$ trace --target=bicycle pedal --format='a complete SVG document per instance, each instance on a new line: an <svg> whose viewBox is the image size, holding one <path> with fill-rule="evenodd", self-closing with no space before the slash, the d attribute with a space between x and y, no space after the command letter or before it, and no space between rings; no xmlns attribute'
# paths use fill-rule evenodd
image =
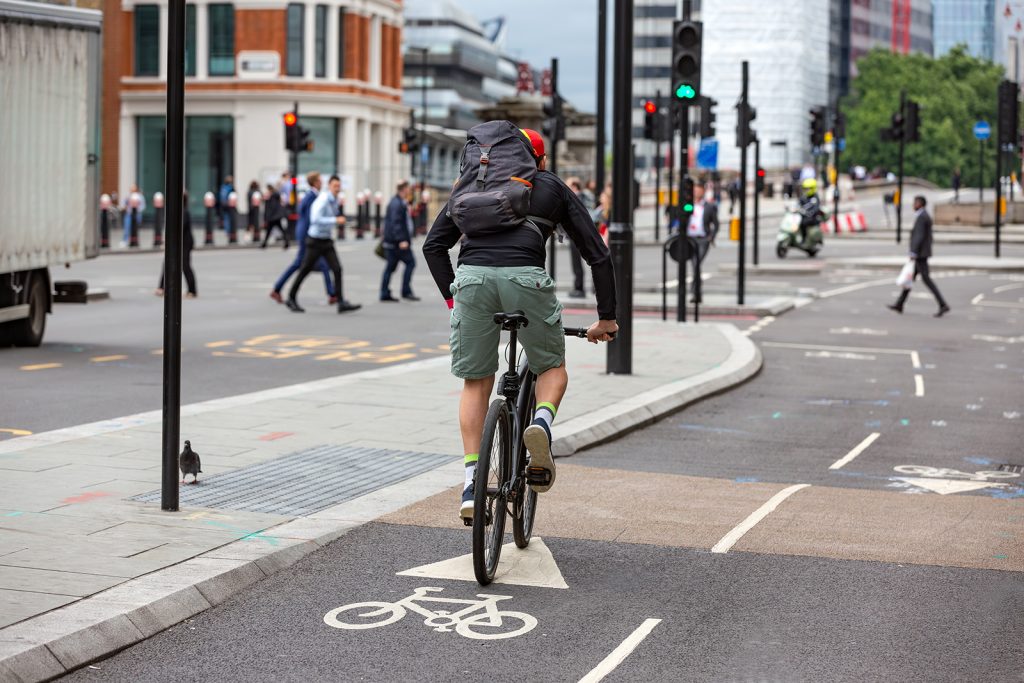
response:
<svg viewBox="0 0 1024 683"><path fill-rule="evenodd" d="M473 519L471 518L462 518L464 523L464 526L468 527L472 527L473 525Z"/></svg>
<svg viewBox="0 0 1024 683"><path fill-rule="evenodd" d="M526 478L528 483L532 485L537 485L541 486L550 484L551 480L551 473L546 469L538 467L527 467L526 472Z"/></svg>

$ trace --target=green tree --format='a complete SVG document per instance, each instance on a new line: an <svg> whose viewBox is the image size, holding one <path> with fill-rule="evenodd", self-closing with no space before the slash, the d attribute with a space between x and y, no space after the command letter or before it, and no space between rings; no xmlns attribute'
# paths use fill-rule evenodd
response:
<svg viewBox="0 0 1024 683"><path fill-rule="evenodd" d="M891 117L899 108L900 90L905 88L908 98L920 104L920 142L905 145L905 175L924 178L947 187L954 169L960 167L966 185L977 184L979 147L972 131L975 121L986 120L993 126L993 138L987 142L985 177L986 186L994 181L995 165L995 136L998 84L1003 76L1002 68L991 62L970 56L963 46L958 46L937 60L920 54L905 55L895 54L883 49L872 50L857 62L858 73L851 85L851 92L843 104L847 120L847 146L844 161L869 168L881 167L895 172L898 166L898 143L881 141L880 130L891 126Z"/></svg>

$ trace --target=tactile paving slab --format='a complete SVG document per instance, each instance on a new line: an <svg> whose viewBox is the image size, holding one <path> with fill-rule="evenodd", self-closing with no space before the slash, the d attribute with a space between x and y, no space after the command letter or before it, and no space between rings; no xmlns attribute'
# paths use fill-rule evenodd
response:
<svg viewBox="0 0 1024 683"><path fill-rule="evenodd" d="M456 456L383 449L322 445L293 453L261 463L200 479L199 486L181 485L179 499L181 505L240 510L289 516L305 516L412 477L451 462ZM161 491L155 490L130 498L142 502L159 502Z"/></svg>

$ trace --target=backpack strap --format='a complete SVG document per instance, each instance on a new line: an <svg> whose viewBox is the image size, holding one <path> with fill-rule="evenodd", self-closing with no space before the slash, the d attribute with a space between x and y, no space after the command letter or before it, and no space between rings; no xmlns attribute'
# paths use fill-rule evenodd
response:
<svg viewBox="0 0 1024 683"><path fill-rule="evenodd" d="M549 234L553 234L556 229L555 223L545 218L534 215L528 215L523 223L541 236L542 240L546 240L549 235L545 235L545 234L541 227L547 228L550 232Z"/></svg>
<svg viewBox="0 0 1024 683"><path fill-rule="evenodd" d="M487 168L489 164L489 152L491 148L491 145L480 145L481 152L480 159L480 163L476 179L477 184L482 188L485 183L485 179Z"/></svg>

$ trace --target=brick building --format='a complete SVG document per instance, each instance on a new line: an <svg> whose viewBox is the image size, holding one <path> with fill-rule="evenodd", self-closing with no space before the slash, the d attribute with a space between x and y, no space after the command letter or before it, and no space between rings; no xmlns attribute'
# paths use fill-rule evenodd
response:
<svg viewBox="0 0 1024 683"><path fill-rule="evenodd" d="M410 111L401 102L402 68L401 46L402 4L397 0L336 0L297 2L278 0L241 0L237 2L190 2L186 9L186 179L192 209L199 209L203 192L216 189L226 175L232 175L240 191L253 179L263 185L278 178L289 165L282 115L298 102L301 124L311 130L315 151L299 155L299 171L338 172L349 190L368 188L389 191L399 177L408 173L408 160L395 152ZM104 0L104 60L102 189L122 193L135 181L148 196L164 187L164 158L167 1Z"/></svg>

